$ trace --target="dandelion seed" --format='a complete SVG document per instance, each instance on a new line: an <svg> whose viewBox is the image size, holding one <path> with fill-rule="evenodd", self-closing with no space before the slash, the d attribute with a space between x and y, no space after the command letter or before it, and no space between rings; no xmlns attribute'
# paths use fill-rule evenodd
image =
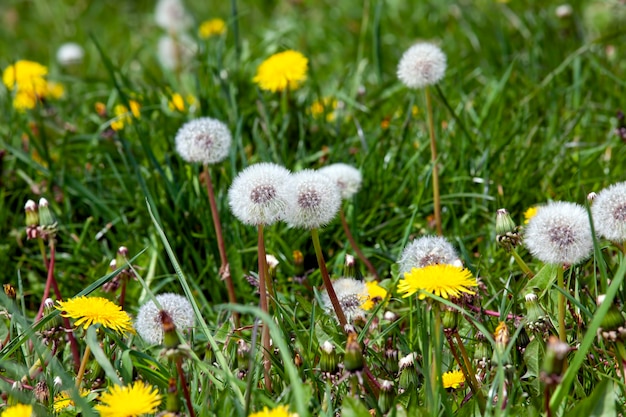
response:
<svg viewBox="0 0 626 417"><path fill-rule="evenodd" d="M75 326L81 326L85 329L93 325L99 324L106 328L113 330L121 334L128 332L133 332L132 324L129 315L118 305L102 297L90 297L82 296L63 301L58 301L57 309L62 311L61 316L75 319Z"/></svg>
<svg viewBox="0 0 626 417"><path fill-rule="evenodd" d="M172 293L165 293L155 296L162 309L157 308L156 304L151 300L142 305L138 312L135 324L135 327L140 336L149 343L154 344L160 344L163 342L164 332L159 312L166 311L172 319L176 328L184 332L192 328L195 323L195 316L192 306L186 297Z"/></svg>
<svg viewBox="0 0 626 417"><path fill-rule="evenodd" d="M564 265L574 265L589 257L593 248L593 241L588 216L584 208L577 204L566 202L554 202L539 208L537 214L529 222L525 231L524 242L533 256L545 263Z"/></svg>
<svg viewBox="0 0 626 417"><path fill-rule="evenodd" d="M61 45L57 51L56 58L61 66L67 66L76 65L81 63L84 57L85 52L81 45L73 42L69 42Z"/></svg>
<svg viewBox="0 0 626 417"><path fill-rule="evenodd" d="M611 185L598 193L593 202L591 209L595 229L598 235L612 241L618 242L622 242L626 240L626 182L622 182Z"/></svg>
<svg viewBox="0 0 626 417"><path fill-rule="evenodd" d="M285 221L292 227L300 227L308 229L312 229L321 227L327 224L334 219L340 207L341 199L340 191L334 182L324 175L318 172L311 170L305 170L292 175L287 184L287 207L285 213Z"/></svg>
<svg viewBox="0 0 626 417"><path fill-rule="evenodd" d="M230 188L228 194L231 211L242 222L249 225L272 224L283 217L287 203L287 191L286 186L290 173L286 168L272 163L258 163L248 167L237 175Z"/></svg>
<svg viewBox="0 0 626 417"><path fill-rule="evenodd" d="M307 73L308 60L302 53L292 50L288 50L271 56L261 63L253 80L261 89L273 92L279 92L286 89L293 90L297 89L306 79Z"/></svg>
<svg viewBox="0 0 626 417"><path fill-rule="evenodd" d="M328 177L336 183L340 191L342 199L350 199L360 189L362 181L362 174L359 170L349 165L341 163L336 163L319 169L318 172Z"/></svg>
<svg viewBox="0 0 626 417"><path fill-rule="evenodd" d="M405 247L398 261L400 268L399 272L402 274L409 272L414 268L422 268L430 265L443 264L448 264L461 267L462 263L455 249L444 237L438 236L425 236L414 240Z"/></svg>
<svg viewBox="0 0 626 417"><path fill-rule="evenodd" d="M463 293L474 294L476 293L468 288L478 286L476 279L472 275L470 271L456 266L445 264L437 264L419 268L414 268L409 272L404 274L404 278L398 283L398 291L403 294L403 298L409 297L419 291L419 300L426 298L424 292L428 292L446 299L450 297L459 297Z"/></svg>
<svg viewBox="0 0 626 417"><path fill-rule="evenodd" d="M443 78L447 64L445 55L439 47L429 43L417 43L408 49L403 55L399 63L397 73L398 78L409 88L418 89L426 86L435 84Z"/></svg>
<svg viewBox="0 0 626 417"><path fill-rule="evenodd" d="M206 117L193 120L186 123L179 129L175 137L176 149L181 158L190 163L194 163L198 162L206 164L214 164L222 161L228 156L232 140L231 134L227 126L222 122L211 118Z"/></svg>
<svg viewBox="0 0 626 417"><path fill-rule="evenodd" d="M101 404L96 405L95 409L99 412L102 417L136 417L145 414L154 413L157 409L161 402L161 397L157 389L152 387L141 381L136 381L134 384L127 386L112 385L100 398Z"/></svg>
<svg viewBox="0 0 626 417"><path fill-rule="evenodd" d="M449 388L453 389L457 389L462 386L465 382L465 378L463 373L458 370L454 370L456 371L451 371L447 372L442 375L442 379L444 390Z"/></svg>

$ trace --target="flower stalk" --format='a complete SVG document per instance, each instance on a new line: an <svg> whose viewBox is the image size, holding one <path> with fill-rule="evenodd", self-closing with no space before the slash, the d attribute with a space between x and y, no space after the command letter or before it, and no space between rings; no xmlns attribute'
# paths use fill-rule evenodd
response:
<svg viewBox="0 0 626 417"><path fill-rule="evenodd" d="M443 235L442 229L441 208L439 184L439 175L437 161L437 153L433 112L432 107L430 90L427 85L424 89L425 94L428 120L428 124L430 143L432 170L433 199L434 209L434 213L437 235Z"/></svg>

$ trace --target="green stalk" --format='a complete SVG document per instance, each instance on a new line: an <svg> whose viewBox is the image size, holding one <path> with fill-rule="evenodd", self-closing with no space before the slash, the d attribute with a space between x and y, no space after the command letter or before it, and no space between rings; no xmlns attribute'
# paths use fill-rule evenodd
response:
<svg viewBox="0 0 626 417"><path fill-rule="evenodd" d="M534 277L534 273L532 271L521 257L514 248L510 252L516 262L520 268L528 278L528 279L532 279Z"/></svg>
<svg viewBox="0 0 626 417"><path fill-rule="evenodd" d="M437 153L435 133L433 112L432 107L430 91L427 85L424 90L425 92L427 111L431 153L432 171L433 198L434 210L434 214L437 234L441 237L442 233L441 204L440 200L439 179L437 160Z"/></svg>
<svg viewBox="0 0 626 417"><path fill-rule="evenodd" d="M566 342L567 336L565 326L565 316L566 308L565 301L565 296L563 292L559 292L558 297L558 316L559 328L558 332L559 334L559 338L562 342ZM557 270L557 279L558 285L563 291L567 291L564 284L563 267L559 267Z"/></svg>

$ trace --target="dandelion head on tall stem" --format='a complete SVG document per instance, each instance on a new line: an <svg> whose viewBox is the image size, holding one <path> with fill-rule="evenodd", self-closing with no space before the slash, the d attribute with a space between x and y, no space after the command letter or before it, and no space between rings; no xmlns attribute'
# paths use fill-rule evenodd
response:
<svg viewBox="0 0 626 417"><path fill-rule="evenodd" d="M232 141L231 133L227 126L221 121L208 117L204 117L189 121L182 126L178 131L175 137L176 149L182 159L190 163L216 164L222 161L228 156Z"/></svg>

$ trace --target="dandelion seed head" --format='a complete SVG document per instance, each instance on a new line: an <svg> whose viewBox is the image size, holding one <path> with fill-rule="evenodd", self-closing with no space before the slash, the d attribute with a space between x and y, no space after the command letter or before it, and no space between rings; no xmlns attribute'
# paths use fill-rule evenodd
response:
<svg viewBox="0 0 626 417"><path fill-rule="evenodd" d="M595 230L598 235L609 240L617 242L622 242L626 240L626 182L622 182L611 185L599 192L593 202L591 210Z"/></svg>
<svg viewBox="0 0 626 417"><path fill-rule="evenodd" d="M350 278L341 278L333 281L333 288L348 322L354 321L355 318L365 317L365 312L362 307L363 303L368 300L368 290L364 282ZM321 295L324 309L330 314L334 316L335 312L329 296L325 288Z"/></svg>
<svg viewBox="0 0 626 417"><path fill-rule="evenodd" d="M448 264L458 266L463 266L456 251L452 245L443 237L439 236L424 236L414 240L405 247L398 261L400 268L399 272L403 274L410 271L414 268L422 268L426 266L438 264Z"/></svg>
<svg viewBox="0 0 626 417"><path fill-rule="evenodd" d="M180 156L186 161L190 163L196 163L213 164L223 161L228 155L230 150L232 139L231 134L227 126L219 120L203 117L185 123L178 131L175 138L176 149Z"/></svg>
<svg viewBox="0 0 626 417"><path fill-rule="evenodd" d="M327 176L332 180L335 181L340 191L342 199L350 199L360 189L362 182L362 174L359 170L349 165L341 163L337 163L322 168L317 171Z"/></svg>
<svg viewBox="0 0 626 417"><path fill-rule="evenodd" d="M539 208L536 215L531 218L525 230L524 242L533 256L545 263L565 265L574 265L589 257L593 248L593 241L587 213L583 207L575 203L563 202L553 202Z"/></svg>
<svg viewBox="0 0 626 417"><path fill-rule="evenodd" d="M338 188L335 183L326 176L318 172L311 170L304 170L292 175L287 184L287 204L285 214L285 221L292 227L300 227L308 229L318 228L327 224L334 219L339 209L341 201L341 196Z"/></svg>
<svg viewBox="0 0 626 417"><path fill-rule="evenodd" d="M163 340L163 328L162 323L159 317L161 311L166 311L172 319L177 329L182 331L186 331L194 326L195 322L195 317L193 309L186 297L172 293L166 293L155 296L162 309L157 308L156 304L151 300L141 306L138 312L135 323L135 327L140 336L149 343L154 344L161 344Z"/></svg>
<svg viewBox="0 0 626 417"><path fill-rule="evenodd" d="M440 48L430 43L417 43L408 49L403 55L398 65L397 74L398 78L409 88L416 89L435 84L443 78L447 65L446 57Z"/></svg>
<svg viewBox="0 0 626 417"><path fill-rule="evenodd" d="M191 23L191 19L187 12L183 3L181 0L158 0L155 9L155 21L158 26L170 33L179 33L184 31L190 27Z"/></svg>
<svg viewBox="0 0 626 417"><path fill-rule="evenodd" d="M72 42L68 42L61 45L57 51L56 58L61 66L67 66L79 64L81 63L84 57L85 52L82 46L76 43Z"/></svg>

